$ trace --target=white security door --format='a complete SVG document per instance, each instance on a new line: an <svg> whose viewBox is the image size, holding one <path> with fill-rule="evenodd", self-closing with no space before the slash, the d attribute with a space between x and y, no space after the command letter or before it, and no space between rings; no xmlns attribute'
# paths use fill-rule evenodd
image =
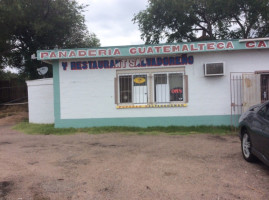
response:
<svg viewBox="0 0 269 200"><path fill-rule="evenodd" d="M156 74L154 75L154 79L155 97L155 102L160 103L166 103L170 101L170 97L169 86L167 79L167 74Z"/></svg>
<svg viewBox="0 0 269 200"><path fill-rule="evenodd" d="M134 75L133 78L133 102L136 104L146 104L148 101L148 96L147 79L147 75L143 75L145 74L141 75Z"/></svg>
<svg viewBox="0 0 269 200"><path fill-rule="evenodd" d="M165 103L169 102L169 85L167 84L156 84L156 102L159 103Z"/></svg>

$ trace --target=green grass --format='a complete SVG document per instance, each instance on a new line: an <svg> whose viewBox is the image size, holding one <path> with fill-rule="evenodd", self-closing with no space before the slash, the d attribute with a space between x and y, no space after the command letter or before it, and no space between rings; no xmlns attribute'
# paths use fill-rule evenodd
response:
<svg viewBox="0 0 269 200"><path fill-rule="evenodd" d="M21 122L13 127L13 129L24 132L24 133L33 134L42 134L47 135L51 134L58 135L73 134L77 132L77 130L73 128L68 128L58 129L54 128L54 125L52 124L34 124L26 122Z"/></svg>
<svg viewBox="0 0 269 200"><path fill-rule="evenodd" d="M146 135L158 135L162 134L171 135L177 135L200 134L207 133L209 134L228 135L235 134L235 132L232 132L230 126L194 126L188 127L180 126L158 127L150 127L146 128L136 127L104 127L82 128L54 128L54 124L33 124L26 122L22 122L13 127L16 130L21 131L28 134L38 134L51 135L49 134L58 135L74 134L80 132L92 134L115 133L129 134Z"/></svg>

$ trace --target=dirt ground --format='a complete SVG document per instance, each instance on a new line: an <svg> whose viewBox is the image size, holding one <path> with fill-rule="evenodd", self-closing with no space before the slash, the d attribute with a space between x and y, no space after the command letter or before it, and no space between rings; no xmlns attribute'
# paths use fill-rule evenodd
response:
<svg viewBox="0 0 269 200"><path fill-rule="evenodd" d="M182 136L151 136L112 134L91 135L87 134L81 134L61 136L49 135L29 135L18 132L11 129L12 125L21 118L26 117L26 112L0 119L0 199L31 200L63 199L102 200L138 200L142 199L157 200L182 199L186 200L197 199L213 200L250 199L256 200L269 198L269 168L261 163L251 164L244 161L241 156L239 140L237 136L192 135Z"/></svg>

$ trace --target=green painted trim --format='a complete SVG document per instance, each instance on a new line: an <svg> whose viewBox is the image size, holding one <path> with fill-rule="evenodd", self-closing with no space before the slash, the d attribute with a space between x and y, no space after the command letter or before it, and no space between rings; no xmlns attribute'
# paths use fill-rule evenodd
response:
<svg viewBox="0 0 269 200"><path fill-rule="evenodd" d="M60 121L60 89L59 72L59 61L53 61L52 66L53 64L53 81L54 97L54 118L55 124Z"/></svg>
<svg viewBox="0 0 269 200"><path fill-rule="evenodd" d="M117 58L131 57L152 56L162 56L182 53L183 54L199 52L205 52L228 51L240 50L253 49L268 49L269 45L268 41L259 41L250 43L252 44L247 48L247 42L242 42L238 39L234 39L232 40L224 40L202 41L192 42L163 44L141 45L116 46L108 47L85 48L67 49L40 50L37 51L37 59L40 60L74 59L97 58L106 58L110 57ZM141 53L138 50L139 47L144 48ZM262 42L262 45L257 45L261 42ZM59 52L65 53L60 55Z"/></svg>
<svg viewBox="0 0 269 200"><path fill-rule="evenodd" d="M189 126L210 125L214 126L227 125L227 126L231 125L231 115L213 115L211 116L192 116L170 117L148 117L126 118L104 118L82 119L64 119L55 121L55 128L66 128L71 127L78 128L89 127L112 126L127 126L140 127L163 126Z"/></svg>

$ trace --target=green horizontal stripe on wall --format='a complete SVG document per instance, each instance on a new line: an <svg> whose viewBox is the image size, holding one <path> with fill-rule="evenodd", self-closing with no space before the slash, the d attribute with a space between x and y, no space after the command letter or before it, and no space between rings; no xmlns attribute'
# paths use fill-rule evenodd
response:
<svg viewBox="0 0 269 200"><path fill-rule="evenodd" d="M67 128L72 127L77 128L90 127L113 126L132 126L139 127L162 126L189 126L210 125L214 126L227 125L227 126L231 125L231 115L214 115L210 116L193 116L171 117L147 117L125 118L103 118L81 119L55 119L55 128ZM239 117L237 115L236 119Z"/></svg>

